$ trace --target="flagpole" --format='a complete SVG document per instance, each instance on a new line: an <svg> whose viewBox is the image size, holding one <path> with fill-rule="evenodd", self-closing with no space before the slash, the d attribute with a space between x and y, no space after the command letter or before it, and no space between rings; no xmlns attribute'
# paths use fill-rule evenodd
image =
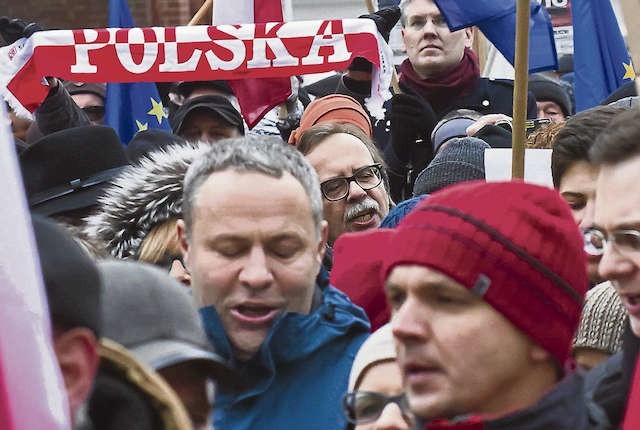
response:
<svg viewBox="0 0 640 430"><path fill-rule="evenodd" d="M528 57L529 35L530 5L530 0L518 0L517 4L515 56L515 81L513 103L512 157L512 179L524 179L524 166L525 144L526 135L525 128L527 105L528 79Z"/></svg>
<svg viewBox="0 0 640 430"><path fill-rule="evenodd" d="M392 87L394 93L398 94L402 93L402 92L399 86L399 82L397 74L395 67L392 67L392 75L391 79ZM367 6L368 13L372 14L376 11L373 2L373 0L365 0L366 8Z"/></svg>
<svg viewBox="0 0 640 430"><path fill-rule="evenodd" d="M205 1L198 11L194 15L187 25L189 26L198 25L205 18L212 15L213 0L205 0Z"/></svg>

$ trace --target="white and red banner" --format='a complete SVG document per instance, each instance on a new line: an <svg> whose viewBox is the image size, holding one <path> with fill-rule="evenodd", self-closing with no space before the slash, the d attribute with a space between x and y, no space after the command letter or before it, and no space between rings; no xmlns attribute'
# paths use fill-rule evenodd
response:
<svg viewBox="0 0 640 430"><path fill-rule="evenodd" d="M243 116L249 128L252 129L268 111L287 100L292 91L290 78L260 78L254 79L248 78L239 80L230 80L229 83L238 100ZM284 22L281 0L216 0L213 4L213 10L212 25L244 23Z"/></svg>
<svg viewBox="0 0 640 430"><path fill-rule="evenodd" d="M59 366L53 351L48 309L28 210L8 119L4 103L0 103L0 202L2 209L0 217L0 430L40 429L65 430L70 428L66 391L62 379Z"/></svg>
<svg viewBox="0 0 640 430"><path fill-rule="evenodd" d="M318 21L296 21L280 23L145 28L62 30L36 32L28 39L20 39L12 45L0 49L0 91L13 107L33 112L48 94L48 88L43 82L43 77L50 76L84 82L166 82L170 81L283 77L345 69L355 57L364 57L374 65L371 96L366 103L370 113L377 118L383 117L382 102L390 96L389 89L392 67L391 50L378 33L372 19L345 19Z"/></svg>

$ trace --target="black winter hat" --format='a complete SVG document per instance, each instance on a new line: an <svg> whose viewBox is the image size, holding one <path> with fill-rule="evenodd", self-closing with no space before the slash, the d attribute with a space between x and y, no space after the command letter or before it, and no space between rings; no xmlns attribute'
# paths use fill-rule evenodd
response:
<svg viewBox="0 0 640 430"><path fill-rule="evenodd" d="M424 170L420 172L415 181L413 192L414 196L429 194L451 185L461 182L485 179L484 160L484 150L490 147L487 143L477 138L469 137L451 139L439 152Z"/></svg>
<svg viewBox="0 0 640 430"><path fill-rule="evenodd" d="M53 222L42 217L34 215L32 220L48 302L49 310L52 322L63 325L68 328L81 327L89 328L99 337L101 333L101 280L97 266L89 256L64 229Z"/></svg>
<svg viewBox="0 0 640 430"><path fill-rule="evenodd" d="M30 208L37 213L49 216L96 205L98 196L111 179L115 177L128 162L123 148L114 130L110 127L93 125L67 129L47 135L30 145L19 158L26 192Z"/></svg>
<svg viewBox="0 0 640 430"><path fill-rule="evenodd" d="M181 137L165 131L156 129L148 129L136 133L125 149L125 152L129 160L133 164L139 164L140 158L144 157L151 152L176 144L186 144L186 141Z"/></svg>
<svg viewBox="0 0 640 430"><path fill-rule="evenodd" d="M530 91L534 94L537 101L551 101L556 103L562 109L564 116L569 116L571 113L571 100L565 87L559 82L539 74L529 76L528 85Z"/></svg>

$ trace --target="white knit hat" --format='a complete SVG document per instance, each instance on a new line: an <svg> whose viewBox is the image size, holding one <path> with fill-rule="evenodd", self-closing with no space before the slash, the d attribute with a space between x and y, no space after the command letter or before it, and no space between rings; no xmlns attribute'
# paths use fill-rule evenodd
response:
<svg viewBox="0 0 640 430"><path fill-rule="evenodd" d="M386 324L373 333L361 346L354 360L349 378L348 390L352 391L360 384L362 377L367 369L376 363L395 360L397 357L390 324Z"/></svg>

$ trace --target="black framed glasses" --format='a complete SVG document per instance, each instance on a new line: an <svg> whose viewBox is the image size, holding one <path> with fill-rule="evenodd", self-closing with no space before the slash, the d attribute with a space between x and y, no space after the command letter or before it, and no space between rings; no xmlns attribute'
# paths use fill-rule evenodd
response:
<svg viewBox="0 0 640 430"><path fill-rule="evenodd" d="M404 393L396 396L387 396L381 393L365 391L354 391L346 394L343 398L343 410L348 422L357 425L376 421L380 416L385 408L389 403L393 403L397 404L406 419L412 420L412 415L410 411L406 397Z"/></svg>
<svg viewBox="0 0 640 430"><path fill-rule="evenodd" d="M323 196L330 201L336 201L344 199L349 195L350 183L355 181L362 189L366 191L377 187L382 181L381 164L372 164L374 165L364 166L354 171L352 176L347 177L345 176L335 177L322 182L320 185Z"/></svg>
<svg viewBox="0 0 640 430"><path fill-rule="evenodd" d="M614 243L619 252L627 255L636 253L640 256L640 231L636 230L628 229L615 230L608 234L597 228L590 228L583 231L584 243L584 249L588 254L596 256L604 254L605 246L609 243Z"/></svg>

